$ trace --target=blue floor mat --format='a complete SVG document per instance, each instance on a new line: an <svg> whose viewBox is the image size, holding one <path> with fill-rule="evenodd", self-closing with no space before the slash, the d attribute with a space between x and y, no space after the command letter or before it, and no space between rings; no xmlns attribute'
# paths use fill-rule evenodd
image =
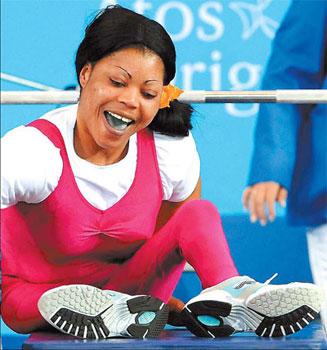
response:
<svg viewBox="0 0 327 350"><path fill-rule="evenodd" d="M21 338L21 346L15 348L10 346L9 342L13 340L8 337L2 339L4 350L11 349L40 350L67 350L86 349L90 350L97 349L165 349L194 349L245 350L268 349L288 349L292 350L305 349L318 349L327 350L327 339L322 329L319 321L315 321L300 332L290 336L279 338L261 338L249 333L240 333L231 337L214 339L208 338L199 338L194 336L186 330L168 327L162 332L159 338L142 340L138 339L124 339L120 338L103 340L84 340L75 338L70 336L55 332L40 332L32 334L26 339L26 336ZM19 343L16 338L16 346Z"/></svg>

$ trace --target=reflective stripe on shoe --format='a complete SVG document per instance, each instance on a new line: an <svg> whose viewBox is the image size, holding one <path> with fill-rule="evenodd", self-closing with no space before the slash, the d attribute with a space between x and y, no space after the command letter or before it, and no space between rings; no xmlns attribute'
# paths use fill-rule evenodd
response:
<svg viewBox="0 0 327 350"><path fill-rule="evenodd" d="M132 296L118 292L101 290L92 286L84 285L68 285L52 289L44 293L39 300L38 307L41 314L46 321L61 332L82 338L93 339L101 339L120 336L124 337L145 338L157 337L166 324L168 316L168 307L160 300L156 298L148 296Z"/></svg>

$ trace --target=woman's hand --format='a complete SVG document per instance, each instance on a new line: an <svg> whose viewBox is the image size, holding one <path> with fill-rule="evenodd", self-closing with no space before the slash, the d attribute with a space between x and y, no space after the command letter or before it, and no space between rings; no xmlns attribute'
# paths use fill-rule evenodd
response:
<svg viewBox="0 0 327 350"><path fill-rule="evenodd" d="M257 183L245 189L243 195L242 201L244 206L249 212L250 217L250 221L253 223L259 220L262 226L267 223L267 219L272 222L275 218L275 202L278 202L282 207L286 207L286 201L288 193L287 190L278 183L271 181L267 182L263 182Z"/></svg>

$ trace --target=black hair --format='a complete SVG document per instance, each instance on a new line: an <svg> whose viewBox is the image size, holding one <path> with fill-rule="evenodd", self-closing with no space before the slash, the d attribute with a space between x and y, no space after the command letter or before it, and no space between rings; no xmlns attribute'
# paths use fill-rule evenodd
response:
<svg viewBox="0 0 327 350"><path fill-rule="evenodd" d="M159 56L163 62L165 68L164 81L164 85L168 85L170 81L174 78L176 71L176 53L174 45L170 37L164 28L157 22L118 5L113 6L109 6L99 12L85 30L85 36L79 46L76 54L75 65L78 82L81 69L88 63L94 64L101 59L111 54L116 51L129 47L138 47L147 49L153 52ZM183 103L175 100L170 103L170 108L160 109L149 126L151 130L171 136L187 136L192 127L190 121L193 110L189 104Z"/></svg>

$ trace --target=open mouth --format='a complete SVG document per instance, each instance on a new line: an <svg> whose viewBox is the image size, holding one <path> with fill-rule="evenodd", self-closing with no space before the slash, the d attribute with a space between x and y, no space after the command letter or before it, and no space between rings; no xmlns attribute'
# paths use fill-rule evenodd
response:
<svg viewBox="0 0 327 350"><path fill-rule="evenodd" d="M120 116L111 112L105 111L104 110L104 115L106 119L110 126L116 130L121 131L125 130L126 128L134 122L133 120L123 117Z"/></svg>

